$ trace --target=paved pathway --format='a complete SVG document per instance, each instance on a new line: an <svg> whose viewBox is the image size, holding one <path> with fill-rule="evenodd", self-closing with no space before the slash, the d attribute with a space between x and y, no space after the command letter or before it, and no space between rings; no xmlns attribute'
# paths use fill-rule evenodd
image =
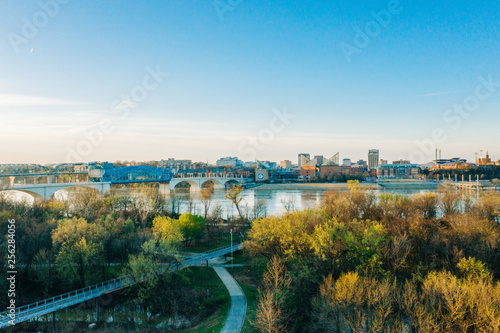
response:
<svg viewBox="0 0 500 333"><path fill-rule="evenodd" d="M244 321L246 313L246 298L240 286L227 270L223 267L213 267L213 268L225 285L229 292L231 299L231 305L227 319L221 333L238 333L241 331Z"/></svg>

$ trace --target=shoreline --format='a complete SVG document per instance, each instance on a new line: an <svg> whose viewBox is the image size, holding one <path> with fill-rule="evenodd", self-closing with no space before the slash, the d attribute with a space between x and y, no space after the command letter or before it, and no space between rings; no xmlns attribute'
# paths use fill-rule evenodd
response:
<svg viewBox="0 0 500 333"><path fill-rule="evenodd" d="M264 184L251 188L256 191L286 190L322 190L326 191L331 190L348 190L348 183L294 183L290 184ZM360 183L359 186L362 189L373 190L377 190L381 188L377 184L367 183Z"/></svg>
<svg viewBox="0 0 500 333"><path fill-rule="evenodd" d="M250 188L259 191L287 190L294 191L307 190L324 191L335 190L340 191L349 190L349 183L299 183L285 184L279 183L281 184L264 184ZM359 183L359 188L363 190L437 190L439 185L438 183L422 182L406 182L389 182L380 184L378 183Z"/></svg>

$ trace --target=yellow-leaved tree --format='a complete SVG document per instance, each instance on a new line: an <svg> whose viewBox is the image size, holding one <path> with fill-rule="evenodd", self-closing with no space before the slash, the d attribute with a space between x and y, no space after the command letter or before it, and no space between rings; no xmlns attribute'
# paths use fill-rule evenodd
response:
<svg viewBox="0 0 500 333"><path fill-rule="evenodd" d="M180 225L178 221L169 217L163 216L157 216L153 221L153 225L151 229L153 233L156 238L162 241L166 241L172 244L179 244L183 240L183 236Z"/></svg>

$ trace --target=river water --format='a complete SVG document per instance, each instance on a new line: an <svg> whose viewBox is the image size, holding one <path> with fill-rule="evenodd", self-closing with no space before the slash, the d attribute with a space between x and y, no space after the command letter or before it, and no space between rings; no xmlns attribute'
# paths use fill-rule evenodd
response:
<svg viewBox="0 0 500 333"><path fill-rule="evenodd" d="M243 216L250 218L280 214L297 209L302 210L308 208L314 208L320 205L322 196L327 192L328 188L320 189L316 188L312 189L273 189L256 187L251 189L244 190L241 194L240 210ZM189 212L195 214L204 215L204 205L201 199L201 193L194 193L178 192L165 197L168 204L168 210L178 213L184 213ZM239 215L235 206L230 200L226 199L224 190L216 190L213 193L210 203L209 214L215 215L224 219ZM397 190L373 190L376 194L387 192L409 195L426 192L430 190L416 190L399 189ZM25 200L29 203L33 203L33 198L29 195L25 193L11 190L10 195L15 200ZM133 188L123 188L111 191L117 194L125 194L133 196L137 194ZM56 199L66 198L75 190L61 190L55 194ZM337 189L336 190L345 191L348 189Z"/></svg>
<svg viewBox="0 0 500 333"><path fill-rule="evenodd" d="M243 191L241 195L242 199L240 205L240 210L243 216L252 218L257 217L283 214L285 211L301 210L308 208L315 208L320 205L322 196L327 192L327 189L273 190L254 188ZM237 210L232 202L225 198L225 191L215 191L209 211L213 215L217 210L217 206L220 207L222 219L238 215ZM176 195L180 198L179 211L181 213L190 212L194 214L204 215L204 206L201 200L201 194L194 193L192 194L180 194ZM385 190L388 192L409 195L426 192L422 190ZM376 194L384 192L380 190L374 190ZM172 207L172 201L170 197L170 210ZM343 189L340 191L347 191L347 189Z"/></svg>
<svg viewBox="0 0 500 333"><path fill-rule="evenodd" d="M241 195L240 211L244 217L251 218L281 214L287 211L300 210L308 208L314 208L320 205L322 196L327 192L328 188L322 189L296 189L292 190L282 189L256 188L244 190ZM178 192L165 197L168 205L168 210L178 213L188 213L204 215L204 205L201 199L201 193L194 193ZM234 217L238 216L238 212L235 206L230 200L226 199L224 190L215 190L212 196L209 209L209 214L225 219L229 217ZM385 192L411 195L426 192L430 190L412 189L399 189L395 190L372 190L377 194ZM33 203L33 198L27 194L15 191L11 191L10 196L16 200L25 200L29 203ZM115 193L120 194L127 194L132 196L137 194L133 188L123 188L116 190L111 190ZM55 194L56 198L67 198L70 192L62 190ZM342 191L347 191L347 189L335 189Z"/></svg>

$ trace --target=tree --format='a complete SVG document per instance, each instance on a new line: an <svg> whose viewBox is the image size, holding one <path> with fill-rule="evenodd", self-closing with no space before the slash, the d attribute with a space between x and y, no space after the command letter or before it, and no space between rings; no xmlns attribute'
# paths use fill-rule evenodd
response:
<svg viewBox="0 0 500 333"><path fill-rule="evenodd" d="M179 214L179 212L181 204L181 200L180 198L175 191L172 191L170 197L170 202L171 208L170 210L172 214Z"/></svg>
<svg viewBox="0 0 500 333"><path fill-rule="evenodd" d="M282 200L281 198L281 202L287 213L288 212L292 212L295 208L295 202L293 198L289 198L287 199L283 198Z"/></svg>
<svg viewBox="0 0 500 333"><path fill-rule="evenodd" d="M204 208L204 217L207 221L210 208L212 201L213 188L213 184L212 183L209 187L203 188L202 187L201 194L201 200L203 204Z"/></svg>
<svg viewBox="0 0 500 333"><path fill-rule="evenodd" d="M255 317L253 324L260 332L269 333L278 333L287 332L286 326L283 322L283 311L280 306L279 301L275 296L273 292L269 290L265 290L267 291L262 292L260 298L256 312Z"/></svg>
<svg viewBox="0 0 500 333"><path fill-rule="evenodd" d="M68 282L76 286L82 286L89 283L94 275L99 272L95 267L103 264L104 250L102 245L104 230L98 225L88 223L84 218L71 218L73 219L59 221L58 226L52 233L52 238L55 250L57 251L56 260L59 272L66 278Z"/></svg>
<svg viewBox="0 0 500 333"><path fill-rule="evenodd" d="M153 221L153 225L151 229L153 233L156 238L162 241L166 241L172 244L179 244L183 239L183 235L179 221L168 217L162 216L157 216Z"/></svg>
<svg viewBox="0 0 500 333"><path fill-rule="evenodd" d="M266 272L263 277L264 286L264 290L261 290L261 294L256 313L253 325L261 332L272 333L276 333L287 332L287 314L285 309L285 305L287 298L291 281L285 266L278 257L273 257L268 263Z"/></svg>
<svg viewBox="0 0 500 333"><path fill-rule="evenodd" d="M392 300L394 296L395 285L386 280L378 281L374 279L360 276L358 273L349 273L341 275L335 282L331 275L324 279L323 283L320 287L320 294L316 298L314 303L315 309L314 314L316 318L317 326L323 331L331 331L342 332L346 331L355 332L394 332L389 326L389 322L388 318L392 312Z"/></svg>
<svg viewBox="0 0 500 333"><path fill-rule="evenodd" d="M93 282L92 279L96 272L95 267L103 264L103 249L102 245L91 241L87 241L85 237L82 237L78 242L71 244L67 243L62 246L57 255L56 260L58 264L58 269L61 274L71 282L79 286L84 286Z"/></svg>
<svg viewBox="0 0 500 333"><path fill-rule="evenodd" d="M145 228L148 217L163 213L166 202L163 196L159 192L157 188L154 188L148 185L142 184L139 188L138 194L132 197L132 203L134 207L138 212L141 220L141 224L142 228Z"/></svg>
<svg viewBox="0 0 500 333"><path fill-rule="evenodd" d="M111 263L114 259L122 262L127 259L126 255L131 249L131 243L128 241L130 237L135 230L135 226L132 220L119 216L114 211L106 216L102 216L94 222L101 228L101 240L106 256L107 263Z"/></svg>
<svg viewBox="0 0 500 333"><path fill-rule="evenodd" d="M263 217L265 217L267 214L267 208L264 201L260 200L259 200L254 204L253 209L253 219L257 219Z"/></svg>
<svg viewBox="0 0 500 333"><path fill-rule="evenodd" d="M242 200L241 193L244 189L241 185L233 185L232 189L228 190L225 195L226 199L231 200L231 201L235 206L238 212L240 219L243 219L243 217L239 206Z"/></svg>
<svg viewBox="0 0 500 333"><path fill-rule="evenodd" d="M69 206L73 207L72 208L72 212L75 216L84 218L88 221L92 221L96 219L99 211L103 204L101 194L97 190L88 188L82 188L77 194L70 193Z"/></svg>
<svg viewBox="0 0 500 333"><path fill-rule="evenodd" d="M142 244L142 252L137 255L131 255L125 271L126 274L131 276L136 283L130 290L151 312L158 313L168 314L172 307L171 303L171 289L178 289L178 286L172 286L171 278L173 274L172 266L177 262L177 257L175 253L178 250L174 244L166 240L151 239ZM156 221L156 225L165 220L161 219Z"/></svg>
<svg viewBox="0 0 500 333"><path fill-rule="evenodd" d="M463 257L457 265L461 276L465 278L476 280L478 279L491 280L492 276L491 271L487 268L485 264L480 261L475 259L474 257L470 258Z"/></svg>
<svg viewBox="0 0 500 333"><path fill-rule="evenodd" d="M209 187L202 188L201 193L202 191L201 199L204 209L204 217L206 221L208 221L209 214L212 201L213 189L213 183L211 183ZM211 229L212 224L207 222L206 224L207 232L209 238L211 239L213 235L211 234L213 233L212 228Z"/></svg>
<svg viewBox="0 0 500 333"><path fill-rule="evenodd" d="M189 213L183 213L179 218L179 225L185 240L189 244L193 239L196 240L200 239L203 235L206 227L206 220L202 217L198 215L193 215Z"/></svg>
<svg viewBox="0 0 500 333"><path fill-rule="evenodd" d="M53 286L56 269L56 257L54 251L43 249L36 255L34 261L37 266L36 275L38 279L38 283L43 286L43 291L45 296L49 296L49 292Z"/></svg>

